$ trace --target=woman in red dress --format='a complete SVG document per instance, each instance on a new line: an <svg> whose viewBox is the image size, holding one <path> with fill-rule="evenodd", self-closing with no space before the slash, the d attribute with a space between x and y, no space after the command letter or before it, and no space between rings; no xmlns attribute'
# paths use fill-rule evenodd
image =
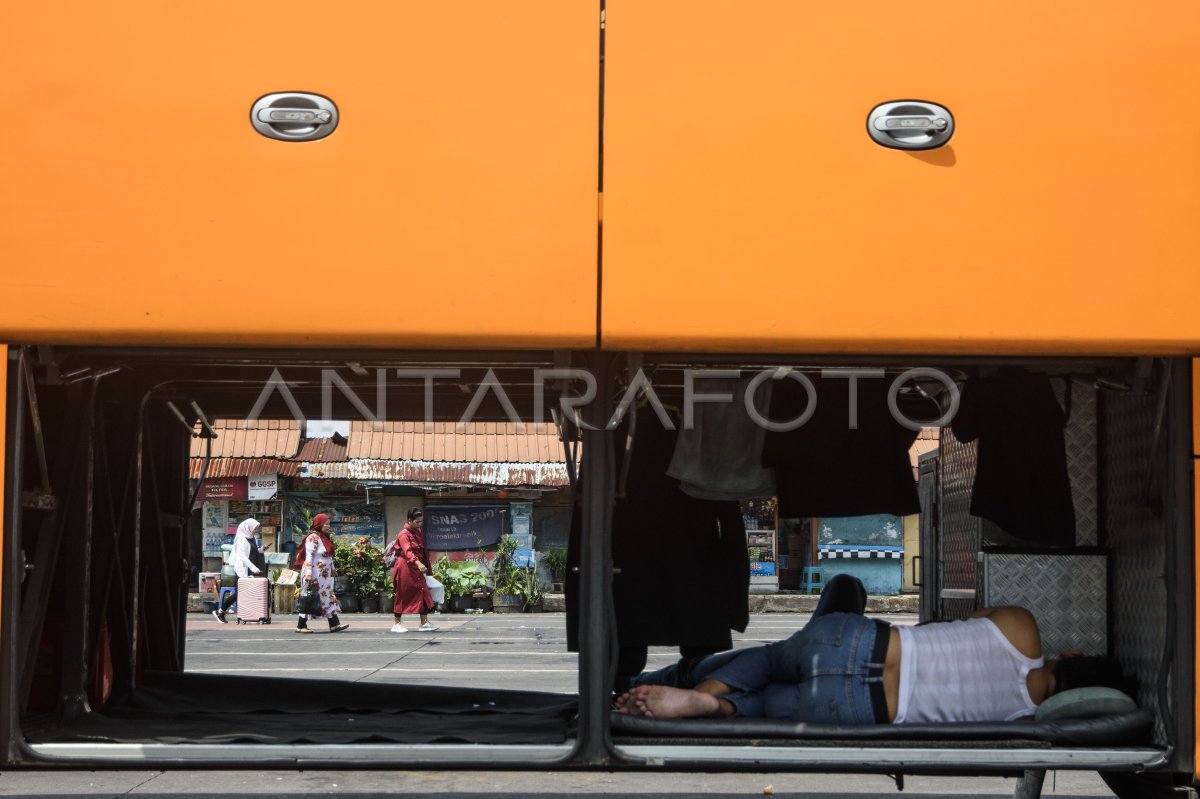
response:
<svg viewBox="0 0 1200 799"><path fill-rule="evenodd" d="M438 627L429 622L428 613L435 605L425 578L431 571L422 528L423 522L423 511L417 507L408 511L407 521L391 546L396 555L393 571L394 601L394 623L391 629L392 633L404 633L409 630L402 625L402 614L419 614L420 624L417 630L423 632L438 631Z"/></svg>

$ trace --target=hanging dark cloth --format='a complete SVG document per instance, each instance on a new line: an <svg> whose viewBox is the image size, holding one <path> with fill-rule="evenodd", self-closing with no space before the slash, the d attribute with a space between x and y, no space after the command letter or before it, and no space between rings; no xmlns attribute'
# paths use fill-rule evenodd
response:
<svg viewBox="0 0 1200 799"><path fill-rule="evenodd" d="M876 514L909 515L920 512L919 498L908 452L918 433L894 420L888 404L889 381L879 378L860 378L857 382L857 429L850 427L849 379L812 377L817 404L813 415L799 429L783 432L768 432L764 446L763 465L775 468L780 516L786 518L859 516ZM777 423L799 418L809 406L806 387L789 376L774 382L769 418Z"/></svg>
<svg viewBox="0 0 1200 799"><path fill-rule="evenodd" d="M1015 537L1045 546L1074 546L1076 523L1067 464L1064 432L1067 419L1054 394L1048 377L1017 367L1001 367L995 375L969 380L962 391L959 411L950 426L956 438L966 443L978 439L976 472L969 513L990 520Z"/></svg>
<svg viewBox="0 0 1200 799"><path fill-rule="evenodd" d="M700 500L684 494L666 472L676 445L676 431L665 430L651 409L643 408L639 413L626 479L626 496L616 500L613 511L612 549L614 566L613 595L623 672L638 672L649 645L679 646L694 655L732 648L731 630L744 631L748 623L749 564L744 524L737 501ZM578 576L573 567L578 565L581 542L581 513L573 514L566 587L568 648L578 651ZM624 455L627 427L624 421L614 433L619 461Z"/></svg>

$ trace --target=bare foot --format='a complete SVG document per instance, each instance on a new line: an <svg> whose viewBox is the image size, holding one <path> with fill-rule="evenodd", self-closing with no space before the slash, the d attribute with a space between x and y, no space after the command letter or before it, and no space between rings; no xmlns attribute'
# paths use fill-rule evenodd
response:
<svg viewBox="0 0 1200 799"><path fill-rule="evenodd" d="M620 713L626 715L642 715L636 705L636 700L633 690L629 690L617 697L614 703L615 709Z"/></svg>
<svg viewBox="0 0 1200 799"><path fill-rule="evenodd" d="M668 719L675 718L698 718L717 715L721 707L717 697L699 691L659 685L642 685L631 690L634 710L630 715L642 715L647 717Z"/></svg>

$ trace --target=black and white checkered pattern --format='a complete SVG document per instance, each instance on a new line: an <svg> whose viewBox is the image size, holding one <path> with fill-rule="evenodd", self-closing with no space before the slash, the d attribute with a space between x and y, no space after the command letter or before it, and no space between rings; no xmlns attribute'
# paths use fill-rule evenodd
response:
<svg viewBox="0 0 1200 799"><path fill-rule="evenodd" d="M884 550L864 548L832 549L820 548L818 553L820 558L836 559L841 558L893 559L903 559L903 550Z"/></svg>

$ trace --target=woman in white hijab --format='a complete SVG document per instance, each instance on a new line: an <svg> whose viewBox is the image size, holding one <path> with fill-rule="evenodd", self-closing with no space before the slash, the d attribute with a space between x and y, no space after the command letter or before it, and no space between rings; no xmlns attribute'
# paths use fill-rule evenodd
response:
<svg viewBox="0 0 1200 799"><path fill-rule="evenodd" d="M257 551L256 534L261 524L251 517L242 522L238 527L229 561L239 579L248 577L252 574L261 574L261 570L251 559L251 553ZM235 583L235 589L231 594L227 595L219 608L213 611L214 616L220 623L228 623L225 617L226 611L237 601L237 589Z"/></svg>

